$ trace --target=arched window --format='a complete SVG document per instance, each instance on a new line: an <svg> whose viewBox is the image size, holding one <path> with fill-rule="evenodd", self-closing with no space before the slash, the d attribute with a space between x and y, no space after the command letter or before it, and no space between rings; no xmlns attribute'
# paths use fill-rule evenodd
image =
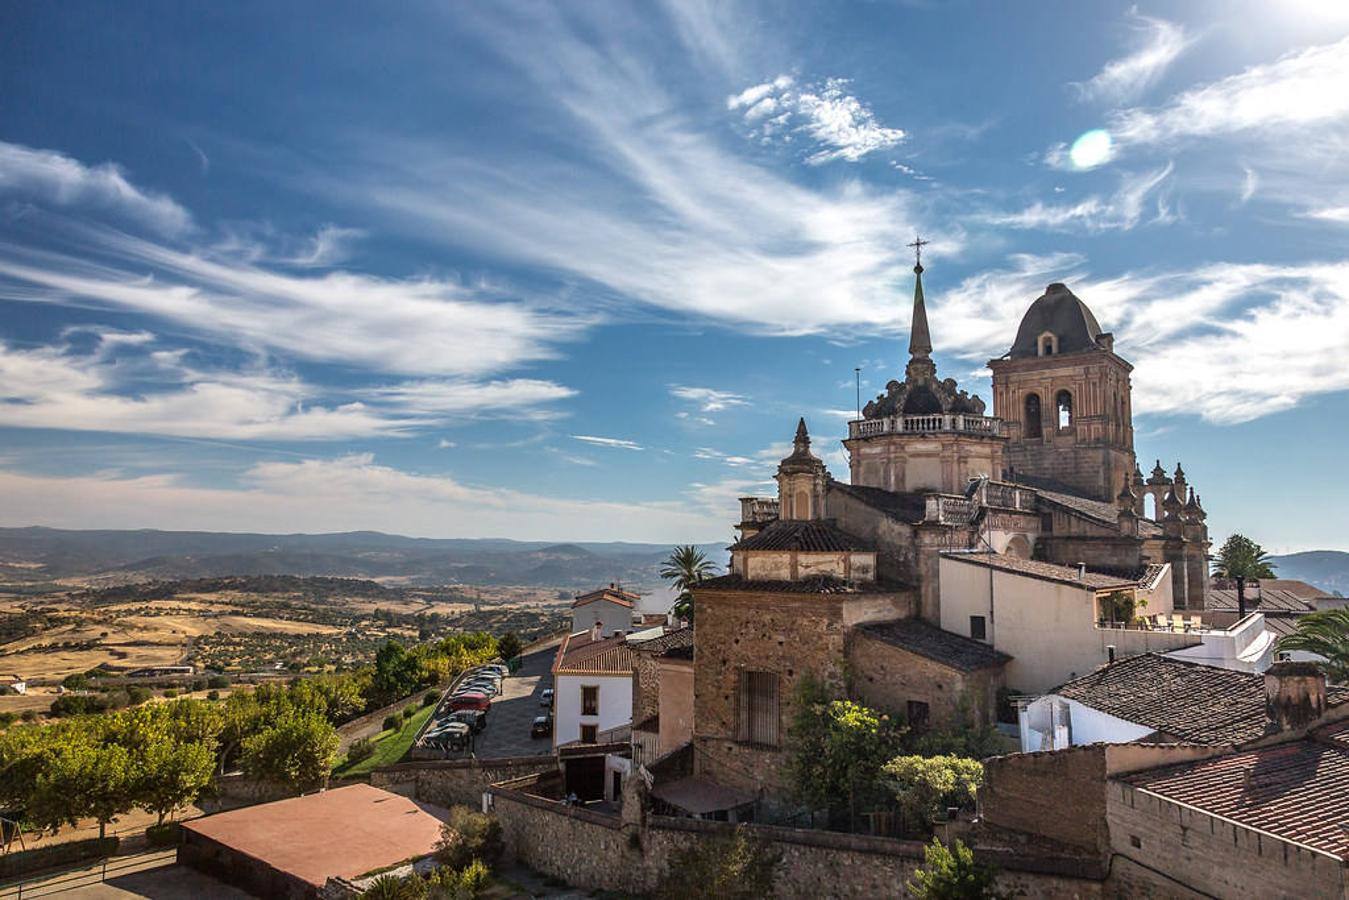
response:
<svg viewBox="0 0 1349 900"><path fill-rule="evenodd" d="M1144 496L1143 509L1144 507L1143 517L1156 522L1158 518L1157 511L1157 503L1155 495L1149 493Z"/></svg>
<svg viewBox="0 0 1349 900"><path fill-rule="evenodd" d="M1051 332L1045 332L1040 335L1037 342L1038 346L1038 355L1043 356L1054 355L1057 351L1057 337Z"/></svg>
<svg viewBox="0 0 1349 900"><path fill-rule="evenodd" d="M796 493L794 504L794 518L803 520L812 518L810 507L809 495L805 490L801 490Z"/></svg>
<svg viewBox="0 0 1349 900"><path fill-rule="evenodd" d="M1039 396L1033 392L1026 396L1024 404L1024 434L1026 438L1040 438L1042 434L1042 417L1041 402Z"/></svg>
<svg viewBox="0 0 1349 900"><path fill-rule="evenodd" d="M1072 426L1072 396L1070 392L1066 390L1060 390L1056 397L1056 403L1058 426L1059 429L1066 429Z"/></svg>

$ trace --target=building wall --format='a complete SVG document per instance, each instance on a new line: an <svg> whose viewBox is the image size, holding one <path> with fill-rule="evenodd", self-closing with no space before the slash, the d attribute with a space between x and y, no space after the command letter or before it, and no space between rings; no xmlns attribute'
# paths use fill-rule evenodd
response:
<svg viewBox="0 0 1349 900"><path fill-rule="evenodd" d="M634 651L633 655L632 694L632 720L634 724L639 724L659 712L660 683L659 678L659 661L653 652Z"/></svg>
<svg viewBox="0 0 1349 900"><path fill-rule="evenodd" d="M815 576L833 576L841 579L868 582L876 580L875 554L867 552L846 552L816 553L800 551L765 552L733 552L732 570L750 580L777 581L796 581Z"/></svg>
<svg viewBox="0 0 1349 900"><path fill-rule="evenodd" d="M850 456L850 481L854 484L894 491L929 491L959 493L964 490L970 478L985 475L991 478L1000 478L1004 465L1002 452L1004 440L999 436L981 436L952 432L948 433L890 434L844 441Z"/></svg>
<svg viewBox="0 0 1349 900"><path fill-rule="evenodd" d="M1120 719L1054 693L1040 697L1025 706L1019 716L1021 748L1023 752L1065 749L1070 746L1078 746L1096 743L1127 743L1139 740L1154 733L1154 729ZM1054 736L1066 730L1066 742L1058 743Z"/></svg>
<svg viewBox="0 0 1349 900"><path fill-rule="evenodd" d="M602 624L602 637L610 637L619 632L626 633L634 631L631 608L604 600L597 600L572 609L572 634L590 630L597 621Z"/></svg>
<svg viewBox="0 0 1349 900"><path fill-rule="evenodd" d="M597 731L602 732L629 723L632 715L632 679L630 674L616 675L582 675L558 674L554 681L554 747L581 739L580 725L597 725ZM598 716L582 716L582 686L598 686Z"/></svg>
<svg viewBox="0 0 1349 900"><path fill-rule="evenodd" d="M691 660L664 658L660 660L659 723L659 736L658 753L662 755L692 739L694 720L694 666Z"/></svg>
<svg viewBox="0 0 1349 900"><path fill-rule="evenodd" d="M878 576L907 583L915 583L915 530L913 526L882 513L841 491L830 491L826 498L826 515L834 520L841 529L861 539L878 550Z"/></svg>
<svg viewBox="0 0 1349 900"><path fill-rule="evenodd" d="M966 673L940 664L928 658L897 647L858 630L850 633L848 645L850 696L861 703L902 717L906 715L908 701L920 701L929 704L930 721L934 725L945 724L957 719L963 699L975 721L992 723L996 715L997 692L1002 682L1000 671L992 669Z"/></svg>
<svg viewBox="0 0 1349 900"><path fill-rule="evenodd" d="M970 615L986 617L988 638L994 647L1014 657L1005 667L1007 686L1024 693L1044 693L1109 661L1107 647L1114 644L1118 658L1153 651L1168 651L1199 643L1199 638L1182 633L1098 628L1095 592L1089 589L996 570L944 557L941 561L941 628L970 637Z"/></svg>
<svg viewBox="0 0 1349 900"><path fill-rule="evenodd" d="M1106 804L1112 852L1146 868L1141 872L1130 869L1130 877L1142 882L1150 880L1166 895L1165 888L1177 882L1209 896L1279 898L1346 897L1346 869L1338 859L1175 803L1117 781L1108 782Z"/></svg>
<svg viewBox="0 0 1349 900"><path fill-rule="evenodd" d="M490 784L514 778L557 770L556 757L549 755L478 760L474 758L404 763L378 769L371 773L370 784L381 789L447 808L454 805L479 806L482 793Z"/></svg>

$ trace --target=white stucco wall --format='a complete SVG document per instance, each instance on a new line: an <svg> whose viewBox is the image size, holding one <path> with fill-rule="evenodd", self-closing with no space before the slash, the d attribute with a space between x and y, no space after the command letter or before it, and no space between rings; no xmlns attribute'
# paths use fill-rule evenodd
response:
<svg viewBox="0 0 1349 900"><path fill-rule="evenodd" d="M610 637L619 632L627 633L633 630L633 613L631 608L604 600L597 600L572 609L572 633L587 631L598 621L602 624L602 637Z"/></svg>
<svg viewBox="0 0 1349 900"><path fill-rule="evenodd" d="M1038 698L1027 705L1019 714L1022 752L1057 749L1094 743L1130 743L1153 733L1153 729L1121 719L1055 694L1049 694Z"/></svg>
<svg viewBox="0 0 1349 900"><path fill-rule="evenodd" d="M572 675L560 674L555 677L554 726L554 746L579 740L581 724L595 724L598 733L630 723L632 710L632 675ZM581 716L582 686L599 686L598 716Z"/></svg>

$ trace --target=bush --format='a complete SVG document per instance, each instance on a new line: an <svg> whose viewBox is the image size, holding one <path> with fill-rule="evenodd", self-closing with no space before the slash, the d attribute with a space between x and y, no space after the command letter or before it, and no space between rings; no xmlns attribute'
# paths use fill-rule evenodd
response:
<svg viewBox="0 0 1349 900"><path fill-rule="evenodd" d="M927 824L949 807L971 808L984 777L983 765L975 760L954 756L900 756L885 765L883 771L899 804L909 815Z"/></svg>
<svg viewBox="0 0 1349 900"><path fill-rule="evenodd" d="M419 900L427 896L426 884L418 875L401 877L390 874L384 874L375 879L366 890L359 895L362 900Z"/></svg>
<svg viewBox="0 0 1349 900"><path fill-rule="evenodd" d="M20 720L26 723L31 723L37 721L38 715L36 711L31 709L21 711Z"/></svg>
<svg viewBox="0 0 1349 900"><path fill-rule="evenodd" d="M61 686L67 690L74 691L85 690L89 688L89 680L88 676L82 673L77 673L66 676L61 682Z"/></svg>
<svg viewBox="0 0 1349 900"><path fill-rule="evenodd" d="M438 700L438 694L433 691L427 693L422 700L422 706L427 707L435 705Z"/></svg>
<svg viewBox="0 0 1349 900"><path fill-rule="evenodd" d="M462 869L456 870L446 867L438 867L430 876L427 883L428 897L437 900L472 900L484 891L490 878L490 872L483 860L475 859Z"/></svg>
<svg viewBox="0 0 1349 900"><path fill-rule="evenodd" d="M949 850L935 838L925 850L925 863L905 885L910 895L921 900L990 900L1004 896L995 889L996 868L975 862L972 851L957 839Z"/></svg>
<svg viewBox="0 0 1349 900"><path fill-rule="evenodd" d="M209 690L206 696L207 700L212 702L219 701L221 696L219 690Z"/></svg>
<svg viewBox="0 0 1349 900"><path fill-rule="evenodd" d="M230 687L231 681L227 675L220 674L210 676L207 680L207 687L215 689L221 689Z"/></svg>
<svg viewBox="0 0 1349 900"><path fill-rule="evenodd" d="M401 719L406 720L411 719L416 714L416 710L413 705L409 704L401 710Z"/></svg>
<svg viewBox="0 0 1349 900"><path fill-rule="evenodd" d="M15 713L11 711L0 712L0 727L7 727L13 724L17 717Z"/></svg>
<svg viewBox="0 0 1349 900"><path fill-rule="evenodd" d="M680 900L684 898L704 896L734 900L755 900L759 898L775 896L774 885L776 869L781 860L781 854L766 843L755 838L742 826L729 835L708 841L698 841L671 855L669 866L656 890L656 896L662 900Z"/></svg>
<svg viewBox="0 0 1349 900"><path fill-rule="evenodd" d="M396 714L389 714L383 719L382 728L385 731L395 731L400 729L402 724L401 717Z"/></svg>
<svg viewBox="0 0 1349 900"><path fill-rule="evenodd" d="M147 840L151 847L163 847L176 846L181 841L181 827L176 821L159 825L152 825L146 829Z"/></svg>
<svg viewBox="0 0 1349 900"><path fill-rule="evenodd" d="M170 688L163 691L163 697L166 699L172 699L178 697L179 691L175 689Z"/></svg>
<svg viewBox="0 0 1349 900"><path fill-rule="evenodd" d="M197 678L192 681L191 686L191 692L199 692L207 689L207 681L203 678Z"/></svg>
<svg viewBox="0 0 1349 900"><path fill-rule="evenodd" d="M131 705L139 705L150 699L152 695L152 691L145 687L137 685L127 688L127 694Z"/></svg>
<svg viewBox="0 0 1349 900"><path fill-rule="evenodd" d="M504 849L500 824L493 816L477 812L466 806L458 805L451 808L448 821L442 826L440 838L436 845L435 855L438 862L455 870L460 870L468 866L475 859L480 860L490 866L498 861Z"/></svg>
<svg viewBox="0 0 1349 900"><path fill-rule="evenodd" d="M348 764L359 762L369 758L375 754L376 748L374 741L368 737L355 740L348 749L347 758Z"/></svg>

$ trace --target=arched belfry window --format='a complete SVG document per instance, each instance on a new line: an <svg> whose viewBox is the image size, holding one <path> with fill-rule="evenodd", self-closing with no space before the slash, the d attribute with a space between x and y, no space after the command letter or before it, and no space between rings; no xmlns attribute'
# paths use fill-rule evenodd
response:
<svg viewBox="0 0 1349 900"><path fill-rule="evenodd" d="M1031 393L1026 396L1024 403L1024 434L1026 438L1040 438L1042 434L1042 416L1041 401L1038 394Z"/></svg>
<svg viewBox="0 0 1349 900"><path fill-rule="evenodd" d="M1048 356L1056 354L1058 349L1057 337L1051 332L1045 332L1040 335L1037 342L1038 348L1038 355L1043 356Z"/></svg>
<svg viewBox="0 0 1349 900"><path fill-rule="evenodd" d="M1057 421L1059 429L1066 429L1072 426L1073 407L1072 409L1073 399L1071 393L1066 390L1062 390L1057 393L1056 399Z"/></svg>

